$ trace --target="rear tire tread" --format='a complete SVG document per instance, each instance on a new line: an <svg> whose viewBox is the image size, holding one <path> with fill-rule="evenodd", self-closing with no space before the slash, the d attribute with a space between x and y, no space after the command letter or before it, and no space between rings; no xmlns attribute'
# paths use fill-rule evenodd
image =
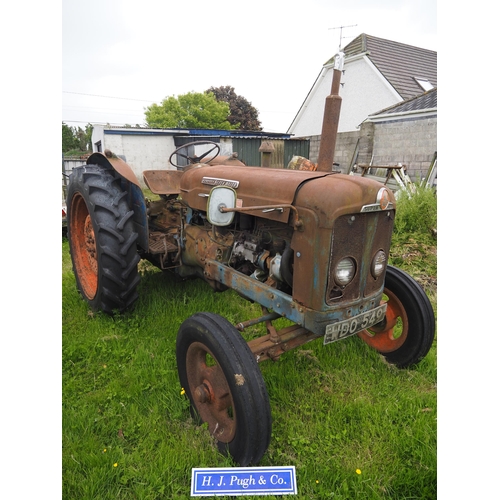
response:
<svg viewBox="0 0 500 500"><path fill-rule="evenodd" d="M132 306L138 298L136 290L140 280L137 271L137 265L140 259L135 246L139 235L135 232L133 221L133 213L127 202L127 192L122 190L122 181L118 173L111 169L96 165L87 165L73 169L68 188L68 236L72 258L75 251L71 242L71 201L76 194L83 198L92 222L96 246L98 266L97 291L94 298L87 297L83 291L75 264L73 267L80 292L94 310L102 310L110 315L116 311L122 312Z"/></svg>

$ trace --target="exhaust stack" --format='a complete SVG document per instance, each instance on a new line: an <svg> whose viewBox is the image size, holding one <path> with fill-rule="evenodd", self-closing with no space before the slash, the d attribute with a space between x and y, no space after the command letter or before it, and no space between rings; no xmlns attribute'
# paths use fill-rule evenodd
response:
<svg viewBox="0 0 500 500"><path fill-rule="evenodd" d="M334 64L331 94L326 98L320 145L318 159L317 171L331 172L333 164L338 126L340 114L341 102L342 100L339 94L340 84L344 62L344 52L339 52L334 57Z"/></svg>

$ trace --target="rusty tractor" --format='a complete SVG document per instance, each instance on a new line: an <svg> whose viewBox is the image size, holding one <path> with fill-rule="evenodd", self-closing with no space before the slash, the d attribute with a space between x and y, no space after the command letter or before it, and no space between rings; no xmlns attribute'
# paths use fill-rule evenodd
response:
<svg viewBox="0 0 500 500"><path fill-rule="evenodd" d="M396 209L394 194L382 184L370 179L333 172L332 167L341 99L338 92L343 59L340 53L336 59L331 94L326 100L318 163L303 169L276 169L247 166L233 157L220 156L218 144L204 141L188 144L177 149L168 159L176 169L144 171L144 182L161 199L147 202L136 177L128 164L110 152L92 154L84 165L72 170L67 195L68 239L78 289L91 308L111 314L131 308L137 299L138 263L142 258L181 278L203 278L217 293L230 289L262 306L262 316L234 325L212 312L200 312L186 319L178 329L176 355L180 383L190 401L193 413L206 423L221 452L229 455L241 466L258 463L268 448L271 436L271 415L268 393L258 363L276 359L285 352L321 337L325 345L356 334L400 369L417 363L427 354L434 340L435 316L424 290L405 272L387 264ZM246 343L240 332L259 322L267 326L263 335ZM292 325L278 330L272 323L278 318L287 318Z"/></svg>

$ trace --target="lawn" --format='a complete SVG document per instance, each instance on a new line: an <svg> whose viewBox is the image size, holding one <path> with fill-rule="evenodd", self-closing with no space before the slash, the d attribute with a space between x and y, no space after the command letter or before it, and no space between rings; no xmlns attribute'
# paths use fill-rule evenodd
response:
<svg viewBox="0 0 500 500"><path fill-rule="evenodd" d="M176 368L175 344L178 327L188 316L200 311L214 312L234 323L260 315L258 306L245 301L232 291L216 294L202 281L175 282L174 278L141 262L140 298L133 312L114 317L91 312L76 290L67 241L62 241L62 490L64 499L147 499L190 498L191 468L234 466L230 459L219 454L205 427L197 425L191 418L188 404L181 391ZM298 498L373 499L431 499L437 496L437 374L436 339L428 356L415 368L399 370L386 363L381 356L355 336L326 346L319 340L287 353L278 362L266 361L260 365L270 398L273 423L271 443L259 466L295 465L297 473ZM434 242L398 237L391 261L419 279L436 307L436 255Z"/></svg>

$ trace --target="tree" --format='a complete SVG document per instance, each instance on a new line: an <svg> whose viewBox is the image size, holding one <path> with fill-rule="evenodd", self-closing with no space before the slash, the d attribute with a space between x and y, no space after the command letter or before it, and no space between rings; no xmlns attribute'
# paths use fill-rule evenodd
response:
<svg viewBox="0 0 500 500"><path fill-rule="evenodd" d="M91 124L87 124L84 131L79 126L77 130L76 128L74 134L77 140L77 146L80 151L87 151L91 150L91 140L93 127Z"/></svg>
<svg viewBox="0 0 500 500"><path fill-rule="evenodd" d="M222 86L216 88L212 87L205 92L208 93L212 93L219 102L225 102L229 104L230 108L230 114L227 120L233 125L238 125L236 128L243 130L259 131L263 130L259 118L259 111L245 98L236 94L234 88L230 86Z"/></svg>
<svg viewBox="0 0 500 500"><path fill-rule="evenodd" d="M200 128L230 130L237 127L233 125L228 121L229 111L229 104L217 101L213 94L190 92L177 97L171 96L164 99L160 105L155 103L145 109L146 123L148 127L161 128Z"/></svg>
<svg viewBox="0 0 500 500"><path fill-rule="evenodd" d="M63 122L62 125L62 153L78 148L78 144L77 140L74 135L73 128L69 126Z"/></svg>
<svg viewBox="0 0 500 500"><path fill-rule="evenodd" d="M93 127L89 122L86 126L84 131L81 127L71 127L63 122L62 125L62 153L75 150L79 151L86 152L91 150L91 140Z"/></svg>
<svg viewBox="0 0 500 500"><path fill-rule="evenodd" d="M86 142L85 144L86 150L91 151L92 151L92 139L93 125L89 123L85 126L85 138Z"/></svg>

